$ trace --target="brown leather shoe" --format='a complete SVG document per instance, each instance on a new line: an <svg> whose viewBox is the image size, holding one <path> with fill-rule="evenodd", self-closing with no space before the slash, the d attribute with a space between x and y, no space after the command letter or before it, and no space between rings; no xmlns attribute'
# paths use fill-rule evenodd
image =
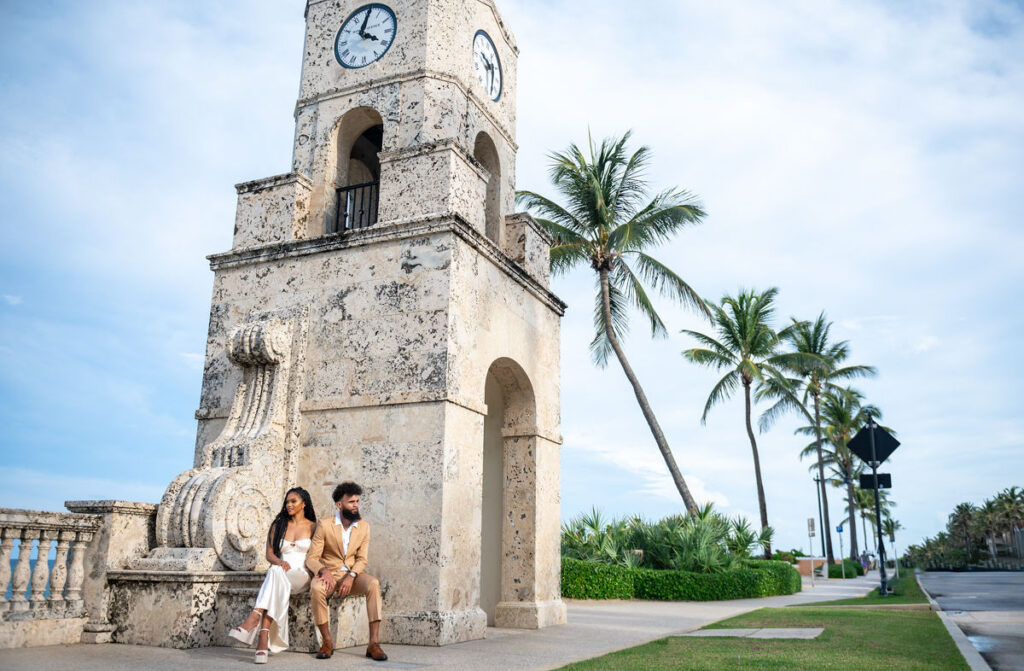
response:
<svg viewBox="0 0 1024 671"><path fill-rule="evenodd" d="M325 640L319 650L314 657L317 659L328 659L332 656L333 652L333 641L329 640Z"/></svg>
<svg viewBox="0 0 1024 671"><path fill-rule="evenodd" d="M378 643L370 643L367 648L365 656L371 658L376 661L386 661L388 658Z"/></svg>

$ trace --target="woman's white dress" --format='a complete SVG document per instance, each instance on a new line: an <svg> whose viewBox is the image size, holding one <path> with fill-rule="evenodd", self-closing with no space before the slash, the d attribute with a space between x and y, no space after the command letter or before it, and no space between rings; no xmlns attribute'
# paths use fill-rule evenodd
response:
<svg viewBox="0 0 1024 671"><path fill-rule="evenodd" d="M273 621L270 627L269 638L269 648L272 653L279 653L288 647L288 610L291 595L308 589L311 577L305 567L306 556L312 539L304 539L293 542L283 539L280 558L291 566L286 573L282 567L277 565L270 566L260 590L254 608L266 610L267 614Z"/></svg>

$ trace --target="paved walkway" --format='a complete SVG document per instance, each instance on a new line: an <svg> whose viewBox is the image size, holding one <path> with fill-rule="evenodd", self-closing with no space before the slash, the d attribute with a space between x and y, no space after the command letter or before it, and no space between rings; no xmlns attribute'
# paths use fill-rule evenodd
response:
<svg viewBox="0 0 1024 671"><path fill-rule="evenodd" d="M860 596L877 586L874 575L850 580L817 581L813 589L806 581L802 593L787 596L717 602L582 601L568 600L569 624L538 630L489 629L485 639L442 647L384 645L390 660L380 664L364 658L364 648L339 649L329 661L316 660L308 653L287 652L271 657L270 666L295 671L310 669L457 669L461 671L519 671L551 669L671 635L677 635L760 607L777 607ZM0 669L41 671L71 669L78 671L115 671L123 669L241 669L252 664L253 651L234 648L206 648L186 651L158 648L109 644L61 646L0 651Z"/></svg>
<svg viewBox="0 0 1024 671"><path fill-rule="evenodd" d="M921 583L950 619L964 632L971 643L994 670L1024 669L1024 572L971 572L962 573L942 572L921 573Z"/></svg>

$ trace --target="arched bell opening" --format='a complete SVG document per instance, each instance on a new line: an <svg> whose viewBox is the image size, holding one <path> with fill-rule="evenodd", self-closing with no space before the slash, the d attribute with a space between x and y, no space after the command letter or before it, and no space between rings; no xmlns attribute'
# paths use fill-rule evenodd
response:
<svg viewBox="0 0 1024 671"><path fill-rule="evenodd" d="M327 233L333 233L366 228L376 223L378 215L380 168L379 154L383 149L384 127L380 114L371 108L362 107L351 110L342 116L335 130L334 155L333 165L328 166L333 196L329 201L327 209Z"/></svg>
<svg viewBox="0 0 1024 671"><path fill-rule="evenodd" d="M486 190L485 207L485 235L500 246L503 232L500 211L501 165L497 150L493 141L486 132L479 132L476 138L474 148L474 157L489 173Z"/></svg>

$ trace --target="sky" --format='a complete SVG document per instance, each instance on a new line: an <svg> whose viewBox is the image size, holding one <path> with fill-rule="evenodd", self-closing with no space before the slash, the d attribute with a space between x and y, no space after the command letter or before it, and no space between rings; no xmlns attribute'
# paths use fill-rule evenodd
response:
<svg viewBox="0 0 1024 671"><path fill-rule="evenodd" d="M850 363L874 365L879 376L855 383L903 443L882 470L892 473L899 548L937 533L959 501L979 502L1007 487L1024 485L1024 419L1015 382L1024 328L1024 186L1024 4L996 0L839 3L831 0L754 2L500 0L499 6L519 45L517 186L550 194L547 152L629 130L654 153L648 177L653 189L680 187L697 195L708 213L705 221L653 252L711 301L744 289L778 287L777 325L826 313L836 338L850 341ZM237 183L288 171L302 51L304 2L297 0L142 3L130 0L0 2L0 227L0 507L61 510L66 499L120 499L157 502L170 479L191 465L212 279L205 256L230 248ZM594 279L585 269L553 280L553 290L570 305L562 322L562 518L598 508L608 516L639 515L651 520L681 511L681 503L620 367L595 368L589 357ZM703 426L700 412L717 375L686 362L679 353L694 344L679 329L709 330L696 316L663 300L657 303L671 335L654 341L637 315L624 345L692 492L727 514L758 520L753 470L740 396L714 409ZM794 416L757 437L775 546L808 550L807 518L816 517L815 491ZM833 523L841 516L842 492L828 494Z"/></svg>

